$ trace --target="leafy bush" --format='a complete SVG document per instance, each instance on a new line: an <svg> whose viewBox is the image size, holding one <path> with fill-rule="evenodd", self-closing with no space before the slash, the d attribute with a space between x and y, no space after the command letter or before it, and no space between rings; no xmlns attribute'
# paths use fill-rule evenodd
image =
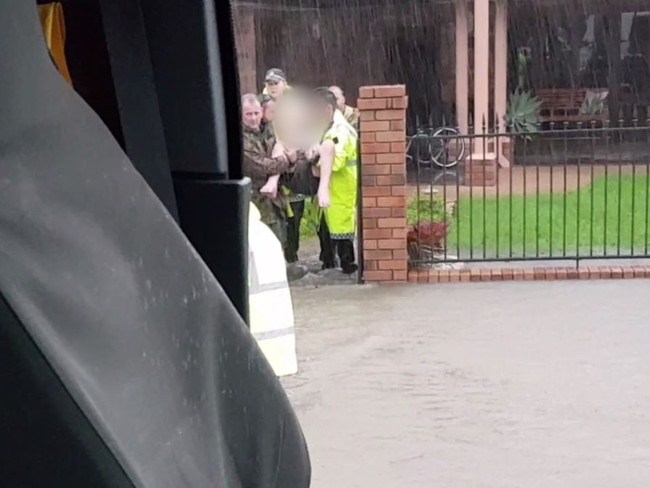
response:
<svg viewBox="0 0 650 488"><path fill-rule="evenodd" d="M408 205L407 214L408 223L411 225L424 221L438 222L445 220L445 208L444 201L439 198L420 198L411 200Z"/></svg>

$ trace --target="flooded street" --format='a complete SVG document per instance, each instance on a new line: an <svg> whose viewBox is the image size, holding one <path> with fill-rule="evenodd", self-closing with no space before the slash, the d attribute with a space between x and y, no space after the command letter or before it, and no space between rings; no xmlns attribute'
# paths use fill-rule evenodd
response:
<svg viewBox="0 0 650 488"><path fill-rule="evenodd" d="M282 380L300 417L311 450L314 488L548 487L647 487L650 473L650 281L600 282L515 283L432 286L352 286L294 290L300 375Z"/></svg>

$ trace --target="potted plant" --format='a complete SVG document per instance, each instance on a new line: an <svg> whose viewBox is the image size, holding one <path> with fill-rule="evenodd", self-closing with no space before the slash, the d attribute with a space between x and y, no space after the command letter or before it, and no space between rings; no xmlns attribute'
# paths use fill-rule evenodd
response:
<svg viewBox="0 0 650 488"><path fill-rule="evenodd" d="M437 255L444 253L450 225L453 220L453 214L454 210L449 208L442 199L435 198L431 199L416 199L409 203L408 220L411 225L407 234L407 248L410 261L435 261Z"/></svg>
<svg viewBox="0 0 650 488"><path fill-rule="evenodd" d="M439 221L435 222L429 221L421 221L411 227L407 235L407 246L409 257L411 261L424 260L434 260L436 254L444 253L445 247L445 243L448 233L450 221Z"/></svg>
<svg viewBox="0 0 650 488"><path fill-rule="evenodd" d="M540 110L542 101L527 91L517 90L510 95L510 97L504 121L507 132L511 134L511 137L505 139L502 143L502 152L510 163L514 163L514 146L517 139L531 140L531 134L538 132L540 123Z"/></svg>

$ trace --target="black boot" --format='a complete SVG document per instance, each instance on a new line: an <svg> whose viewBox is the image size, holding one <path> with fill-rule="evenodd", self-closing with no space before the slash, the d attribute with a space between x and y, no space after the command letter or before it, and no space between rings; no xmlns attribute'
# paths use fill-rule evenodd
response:
<svg viewBox="0 0 650 488"><path fill-rule="evenodd" d="M336 245L337 251L341 264L342 272L345 274L353 274L358 270L358 266L355 261L354 245L352 239L344 239L342 240L336 240Z"/></svg>

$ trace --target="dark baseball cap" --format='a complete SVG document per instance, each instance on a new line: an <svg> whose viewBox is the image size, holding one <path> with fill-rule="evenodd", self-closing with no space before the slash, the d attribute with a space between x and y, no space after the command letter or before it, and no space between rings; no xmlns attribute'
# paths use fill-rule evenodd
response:
<svg viewBox="0 0 650 488"><path fill-rule="evenodd" d="M286 82L287 78L283 70L277 68L273 68L268 70L265 76L265 82L273 82L277 83L282 81Z"/></svg>

